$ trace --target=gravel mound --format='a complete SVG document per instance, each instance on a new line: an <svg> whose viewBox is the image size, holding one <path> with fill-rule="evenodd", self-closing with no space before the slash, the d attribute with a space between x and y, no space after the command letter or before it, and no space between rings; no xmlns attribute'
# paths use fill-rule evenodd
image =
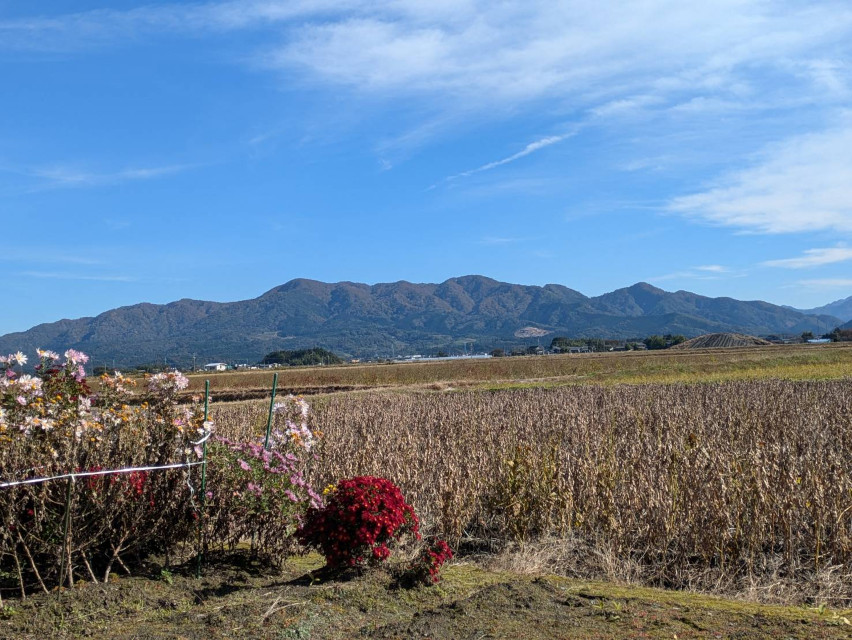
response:
<svg viewBox="0 0 852 640"><path fill-rule="evenodd" d="M757 337L744 334L734 333L714 333L700 336L671 347L671 349L692 349L715 348L747 347L771 345L769 341Z"/></svg>

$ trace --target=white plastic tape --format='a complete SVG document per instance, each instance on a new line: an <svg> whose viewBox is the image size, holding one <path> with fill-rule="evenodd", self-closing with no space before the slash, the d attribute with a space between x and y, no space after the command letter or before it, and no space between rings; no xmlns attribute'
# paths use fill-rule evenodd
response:
<svg viewBox="0 0 852 640"><path fill-rule="evenodd" d="M6 488L23 485L36 484L52 480L114 474L130 473L135 472L168 469L184 468L203 464L203 460L198 462L181 463L159 466L136 467L108 470L102 470L72 473L49 477L32 478L25 480L15 481L0 483L0 488Z"/></svg>

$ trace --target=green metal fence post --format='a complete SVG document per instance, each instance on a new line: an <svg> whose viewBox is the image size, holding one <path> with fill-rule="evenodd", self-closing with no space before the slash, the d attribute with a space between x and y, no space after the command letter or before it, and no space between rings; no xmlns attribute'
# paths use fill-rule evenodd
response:
<svg viewBox="0 0 852 640"><path fill-rule="evenodd" d="M70 534L71 516L72 496L74 484L74 476L72 475L68 479L66 494L65 508L65 512L63 524L62 545L62 550L59 575L59 585L61 586L65 579L65 571L68 570L69 587L73 587L73 569L71 559L71 544L69 538Z"/></svg>
<svg viewBox="0 0 852 640"><path fill-rule="evenodd" d="M273 417L275 398L277 389L278 373L274 373L271 398L268 415L264 445L264 450L268 450L268 446L269 442Z"/></svg>
<svg viewBox="0 0 852 640"><path fill-rule="evenodd" d="M200 500L201 508L199 516L198 543L198 552L195 578L200 578L204 552L204 538L203 534L204 524L204 518L206 510L206 477L207 455L207 438L202 445L202 454ZM205 380L205 387L204 416L204 421L207 422L209 418L209 380Z"/></svg>

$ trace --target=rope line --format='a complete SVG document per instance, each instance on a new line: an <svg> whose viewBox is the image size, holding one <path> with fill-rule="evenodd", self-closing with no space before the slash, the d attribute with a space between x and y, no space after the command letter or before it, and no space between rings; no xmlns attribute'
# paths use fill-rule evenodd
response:
<svg viewBox="0 0 852 640"><path fill-rule="evenodd" d="M141 471L150 471L154 470L184 468L201 465L202 461L182 463L176 463L168 465L158 466L132 467L128 468L69 473L57 476L34 478L23 480L0 483L0 488L7 488L16 486L43 483L52 480L68 478L74 478L103 475L129 473Z"/></svg>

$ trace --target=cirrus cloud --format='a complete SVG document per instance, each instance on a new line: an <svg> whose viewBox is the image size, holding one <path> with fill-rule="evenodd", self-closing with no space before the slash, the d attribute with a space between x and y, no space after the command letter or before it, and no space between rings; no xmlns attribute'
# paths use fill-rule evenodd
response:
<svg viewBox="0 0 852 640"><path fill-rule="evenodd" d="M814 267L819 266L852 260L852 248L842 247L835 247L833 248L810 249L805 251L803 256L792 258L766 261L761 264L764 266L788 268L796 269Z"/></svg>
<svg viewBox="0 0 852 640"><path fill-rule="evenodd" d="M852 233L852 123L843 127L819 133L796 136L765 149L756 165L726 175L705 191L672 199L668 208L672 212L726 226L762 233L788 233L831 230L847 234ZM834 255L830 251L826 254L815 254L810 257L811 261ZM785 266L777 263L770 266Z"/></svg>

